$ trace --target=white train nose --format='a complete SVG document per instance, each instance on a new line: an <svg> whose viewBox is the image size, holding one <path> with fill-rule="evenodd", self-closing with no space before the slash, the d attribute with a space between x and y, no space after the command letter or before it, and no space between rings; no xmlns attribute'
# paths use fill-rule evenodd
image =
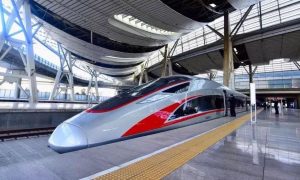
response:
<svg viewBox="0 0 300 180"><path fill-rule="evenodd" d="M65 152L72 151L84 148L86 148L88 145L87 137L81 129L81 128L72 124L64 122L57 127L51 135L48 141L49 146L54 150L61 153Z"/></svg>

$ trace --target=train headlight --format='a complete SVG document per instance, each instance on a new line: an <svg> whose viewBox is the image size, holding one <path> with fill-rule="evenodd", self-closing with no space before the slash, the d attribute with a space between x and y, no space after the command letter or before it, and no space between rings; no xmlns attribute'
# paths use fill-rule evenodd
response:
<svg viewBox="0 0 300 180"><path fill-rule="evenodd" d="M170 96L169 94L158 94L154 95L138 103L144 104L142 103L148 103L160 100Z"/></svg>

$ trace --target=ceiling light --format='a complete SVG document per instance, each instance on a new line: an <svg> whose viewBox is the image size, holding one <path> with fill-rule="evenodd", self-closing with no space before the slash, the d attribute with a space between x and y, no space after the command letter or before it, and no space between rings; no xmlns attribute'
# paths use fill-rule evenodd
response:
<svg viewBox="0 0 300 180"><path fill-rule="evenodd" d="M212 6L211 7L215 8L216 6L216 4L212 3L208 5Z"/></svg>
<svg viewBox="0 0 300 180"><path fill-rule="evenodd" d="M130 15L122 14L117 14L119 15L114 15L114 19L115 19L123 23L141 30L149 32L154 34L165 35L177 35L178 33L165 30L151 25L146 23L141 20L134 17Z"/></svg>
<svg viewBox="0 0 300 180"><path fill-rule="evenodd" d="M235 48L233 48L236 54L238 54L238 50Z"/></svg>

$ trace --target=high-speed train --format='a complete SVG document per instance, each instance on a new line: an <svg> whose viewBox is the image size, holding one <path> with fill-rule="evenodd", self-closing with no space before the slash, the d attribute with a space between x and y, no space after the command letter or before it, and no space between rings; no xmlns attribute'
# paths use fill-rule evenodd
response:
<svg viewBox="0 0 300 180"><path fill-rule="evenodd" d="M55 130L50 137L48 142L50 147L56 151L61 153L81 149L112 142L147 134L171 129L185 126L213 119L224 116L227 110L227 101L230 96L234 96L236 100L236 112L247 111L247 103L248 97L236 91L234 91L220 84L210 80L191 76L176 75L176 76L163 77L121 93L61 123Z"/></svg>

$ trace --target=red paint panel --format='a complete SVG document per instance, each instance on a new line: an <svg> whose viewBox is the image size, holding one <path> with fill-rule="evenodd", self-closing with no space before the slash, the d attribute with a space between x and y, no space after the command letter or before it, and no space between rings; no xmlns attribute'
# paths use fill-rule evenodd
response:
<svg viewBox="0 0 300 180"><path fill-rule="evenodd" d="M179 102L177 102L147 117L136 124L125 133L121 136L123 137L132 135L148 131L155 129L160 128L164 125L164 123L174 110L182 104Z"/></svg>
<svg viewBox="0 0 300 180"><path fill-rule="evenodd" d="M179 82L173 83L169 85L165 86L162 87L146 94L140 97L137 97L133 99L132 100L125 103L117 106L113 108L109 109L99 110L87 109L86 112L89 113L102 113L112 111L116 109L120 108L131 103L147 96L159 91L163 89L168 88L172 86L182 84L190 81L181 81Z"/></svg>
<svg viewBox="0 0 300 180"><path fill-rule="evenodd" d="M124 137L137 134L142 133L160 128L162 128L168 126L188 120L197 117L216 112L220 112L225 110L223 109L216 109L199 113L186 116L172 120L168 122L166 122L169 116L181 105L188 100L193 99L198 97L200 96L193 96L175 103L151 115L142 120L132 127L126 132L121 136Z"/></svg>

